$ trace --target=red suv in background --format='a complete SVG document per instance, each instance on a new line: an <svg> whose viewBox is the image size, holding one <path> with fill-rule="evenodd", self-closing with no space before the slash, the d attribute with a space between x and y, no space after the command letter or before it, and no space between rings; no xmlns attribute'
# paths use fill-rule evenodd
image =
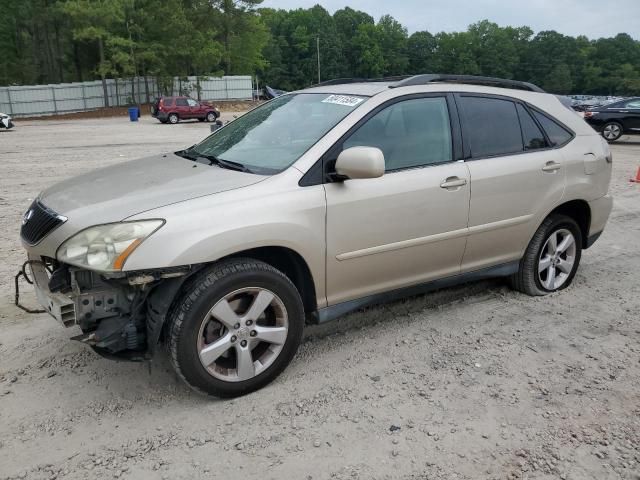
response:
<svg viewBox="0 0 640 480"><path fill-rule="evenodd" d="M161 122L175 124L184 119L197 119L201 121L215 122L220 116L220 111L214 106L198 101L186 96L173 96L169 97L159 97L151 107L152 116L156 118Z"/></svg>

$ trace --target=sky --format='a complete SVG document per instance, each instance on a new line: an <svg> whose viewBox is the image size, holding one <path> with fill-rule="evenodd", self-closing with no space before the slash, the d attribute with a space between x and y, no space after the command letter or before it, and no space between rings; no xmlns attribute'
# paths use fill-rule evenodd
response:
<svg viewBox="0 0 640 480"><path fill-rule="evenodd" d="M380 0L264 0L262 7L290 9L311 7L316 4L320 4L331 13L346 6L369 13L377 20L384 14L390 14L407 28L410 33L424 29L432 33L466 30L468 25L486 18L502 26L529 26L536 32L544 30L555 30L561 33L572 36L585 35L591 39L614 36L618 33L625 32L640 41L640 0Z"/></svg>

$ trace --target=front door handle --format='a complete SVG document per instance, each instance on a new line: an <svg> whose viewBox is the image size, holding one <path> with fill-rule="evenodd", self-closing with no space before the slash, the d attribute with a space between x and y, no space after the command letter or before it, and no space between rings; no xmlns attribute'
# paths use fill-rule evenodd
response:
<svg viewBox="0 0 640 480"><path fill-rule="evenodd" d="M547 172L555 172L561 168L561 164L557 163L558 162L548 161L542 169L542 171Z"/></svg>
<svg viewBox="0 0 640 480"><path fill-rule="evenodd" d="M440 185L441 188L448 189L456 189L463 186L467 184L467 180L466 179L462 179L456 176L452 176L454 177L449 177L444 180Z"/></svg>

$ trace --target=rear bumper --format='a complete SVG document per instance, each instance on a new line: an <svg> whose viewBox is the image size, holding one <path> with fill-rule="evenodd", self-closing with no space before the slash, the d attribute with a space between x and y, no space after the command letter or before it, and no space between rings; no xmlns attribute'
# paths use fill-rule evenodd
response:
<svg viewBox="0 0 640 480"><path fill-rule="evenodd" d="M589 235L587 241L586 248L592 246L602 233L609 218L613 205L613 199L610 195L606 195L598 199L589 202L588 201L591 213L591 223L589 231Z"/></svg>
<svg viewBox="0 0 640 480"><path fill-rule="evenodd" d="M586 249L590 248L599 238L601 236L602 232L600 232L589 236L586 243L585 248Z"/></svg>
<svg viewBox="0 0 640 480"><path fill-rule="evenodd" d="M168 118L168 114L167 112L159 111L156 110L156 112L152 114L152 117L156 118L162 121L167 120Z"/></svg>

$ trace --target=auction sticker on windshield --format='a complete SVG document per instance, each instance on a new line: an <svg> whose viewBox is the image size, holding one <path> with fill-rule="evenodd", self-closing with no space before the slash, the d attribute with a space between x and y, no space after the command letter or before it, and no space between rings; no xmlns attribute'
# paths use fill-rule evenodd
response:
<svg viewBox="0 0 640 480"><path fill-rule="evenodd" d="M343 95L331 95L322 101L322 103L329 103L341 105L346 106L353 107L357 105L363 101L363 99L358 97L349 96Z"/></svg>

